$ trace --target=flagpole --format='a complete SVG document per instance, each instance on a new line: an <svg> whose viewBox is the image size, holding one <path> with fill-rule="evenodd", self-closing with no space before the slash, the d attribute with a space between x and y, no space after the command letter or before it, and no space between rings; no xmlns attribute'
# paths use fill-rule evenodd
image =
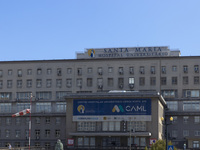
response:
<svg viewBox="0 0 200 150"><path fill-rule="evenodd" d="M30 93L30 110L29 123L29 150L30 150L31 140L31 119L32 107L31 109L32 105L32 93Z"/></svg>

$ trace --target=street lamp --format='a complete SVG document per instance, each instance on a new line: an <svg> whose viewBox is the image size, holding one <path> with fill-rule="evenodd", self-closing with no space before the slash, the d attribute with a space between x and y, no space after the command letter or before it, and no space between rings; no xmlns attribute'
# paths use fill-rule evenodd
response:
<svg viewBox="0 0 200 150"><path fill-rule="evenodd" d="M170 117L170 121L168 124L166 119L167 118L161 117L161 120L165 126L165 130L166 138L165 136L166 140L166 150L168 149L168 125L170 125L172 122L173 121L173 117Z"/></svg>

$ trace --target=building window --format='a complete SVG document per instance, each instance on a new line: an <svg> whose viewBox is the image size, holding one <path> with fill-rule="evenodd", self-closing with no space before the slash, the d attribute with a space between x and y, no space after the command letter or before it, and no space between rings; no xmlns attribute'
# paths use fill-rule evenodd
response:
<svg viewBox="0 0 200 150"><path fill-rule="evenodd" d="M195 132L195 136L200 136L200 130L196 130Z"/></svg>
<svg viewBox="0 0 200 150"><path fill-rule="evenodd" d="M35 130L35 136L38 141L40 138L40 130Z"/></svg>
<svg viewBox="0 0 200 150"><path fill-rule="evenodd" d="M90 66L88 69L88 74L91 74L92 72L92 68Z"/></svg>
<svg viewBox="0 0 200 150"><path fill-rule="evenodd" d="M186 77L183 77L183 83L184 85L188 84L189 80L188 82L188 76L184 76Z"/></svg>
<svg viewBox="0 0 200 150"><path fill-rule="evenodd" d="M17 80L17 88L22 88L22 80Z"/></svg>
<svg viewBox="0 0 200 150"><path fill-rule="evenodd" d="M47 79L46 82L46 87L49 88L52 86L52 80L51 79Z"/></svg>
<svg viewBox="0 0 200 150"><path fill-rule="evenodd" d="M22 135L21 134L20 130L15 130L15 137L18 138Z"/></svg>
<svg viewBox="0 0 200 150"><path fill-rule="evenodd" d="M196 76L194 78L194 84L199 84L199 78L200 77Z"/></svg>
<svg viewBox="0 0 200 150"><path fill-rule="evenodd" d="M11 125L11 118L8 118L7 116L6 121L6 125Z"/></svg>
<svg viewBox="0 0 200 150"><path fill-rule="evenodd" d="M199 73L199 65L194 65L194 71L195 73Z"/></svg>
<svg viewBox="0 0 200 150"><path fill-rule="evenodd" d="M121 90L124 86L124 79L122 78L118 78L118 85Z"/></svg>
<svg viewBox="0 0 200 150"><path fill-rule="evenodd" d="M66 85L69 89L72 85L72 79L66 79Z"/></svg>
<svg viewBox="0 0 200 150"><path fill-rule="evenodd" d="M61 76L62 74L62 70L63 69L59 68L57 70L57 76Z"/></svg>
<svg viewBox="0 0 200 150"><path fill-rule="evenodd" d="M57 91L56 94L56 98L59 99L65 100L64 99L64 97L68 95L66 94L70 92L64 91Z"/></svg>
<svg viewBox="0 0 200 150"><path fill-rule="evenodd" d="M144 66L140 66L140 71L139 69L140 73L141 74L145 74L145 70Z"/></svg>
<svg viewBox="0 0 200 150"><path fill-rule="evenodd" d="M4 71L0 70L0 77L3 77L3 72Z"/></svg>
<svg viewBox="0 0 200 150"><path fill-rule="evenodd" d="M194 116L194 122L195 124L199 124L200 122L200 116Z"/></svg>
<svg viewBox="0 0 200 150"><path fill-rule="evenodd" d="M151 86L155 86L156 84L156 77L150 77L150 84Z"/></svg>
<svg viewBox="0 0 200 150"><path fill-rule="evenodd" d="M55 137L58 138L60 137L60 130L58 129L56 130L55 131Z"/></svg>
<svg viewBox="0 0 200 150"><path fill-rule="evenodd" d="M139 84L140 86L144 86L145 84L145 77L140 77L139 80Z"/></svg>
<svg viewBox="0 0 200 150"><path fill-rule="evenodd" d="M41 75L42 73L42 69L40 68L38 69L37 70L37 75Z"/></svg>
<svg viewBox="0 0 200 150"><path fill-rule="evenodd" d="M114 83L114 82L113 78L108 78L108 87L113 87Z"/></svg>
<svg viewBox="0 0 200 150"><path fill-rule="evenodd" d="M172 77L172 85L177 85L177 77Z"/></svg>
<svg viewBox="0 0 200 150"><path fill-rule="evenodd" d="M52 73L52 69L48 68L47 71L47 75L51 75Z"/></svg>
<svg viewBox="0 0 200 150"><path fill-rule="evenodd" d="M37 88L41 88L42 86L42 79L37 79L36 82L36 86Z"/></svg>
<svg viewBox="0 0 200 150"><path fill-rule="evenodd" d="M22 100L29 100L31 95L31 92L17 92L17 99Z"/></svg>
<svg viewBox="0 0 200 150"><path fill-rule="evenodd" d="M7 80L7 88L12 88L12 80Z"/></svg>
<svg viewBox="0 0 200 150"><path fill-rule="evenodd" d="M27 69L27 75L32 75L32 69Z"/></svg>
<svg viewBox="0 0 200 150"><path fill-rule="evenodd" d="M183 71L184 73L188 73L188 66L186 65L183 66Z"/></svg>
<svg viewBox="0 0 200 150"><path fill-rule="evenodd" d="M91 138L87 137L83 137L85 138L79 137L78 140L78 147L83 147L81 146L88 147L94 147L95 145L95 137L89 137Z"/></svg>
<svg viewBox="0 0 200 150"><path fill-rule="evenodd" d="M177 116L173 116L173 120L172 123L175 124L177 123L178 117Z"/></svg>
<svg viewBox="0 0 200 150"><path fill-rule="evenodd" d="M41 118L40 117L36 117L35 120L36 124L40 124L41 122Z"/></svg>
<svg viewBox="0 0 200 150"><path fill-rule="evenodd" d="M172 130L172 137L176 138L178 135L178 131L176 130Z"/></svg>
<svg viewBox="0 0 200 150"><path fill-rule="evenodd" d="M113 67L108 67L108 73L113 73Z"/></svg>
<svg viewBox="0 0 200 150"><path fill-rule="evenodd" d="M172 72L176 72L177 70L177 66L172 66Z"/></svg>
<svg viewBox="0 0 200 150"><path fill-rule="evenodd" d="M161 85L166 85L167 83L167 78L165 77L161 77Z"/></svg>
<svg viewBox="0 0 200 150"><path fill-rule="evenodd" d="M183 136L185 137L189 136L189 130L183 130Z"/></svg>
<svg viewBox="0 0 200 150"><path fill-rule="evenodd" d="M96 122L77 122L77 131L96 131Z"/></svg>
<svg viewBox="0 0 200 150"><path fill-rule="evenodd" d="M45 149L48 149L46 150L50 149L50 143L49 142L45 142Z"/></svg>
<svg viewBox="0 0 200 150"><path fill-rule="evenodd" d="M45 122L46 124L50 124L50 117L45 117Z"/></svg>
<svg viewBox="0 0 200 150"><path fill-rule="evenodd" d="M60 117L56 117L55 123L56 125L60 125L61 123L61 118Z"/></svg>
<svg viewBox="0 0 200 150"><path fill-rule="evenodd" d="M49 138L50 136L50 130L45 130L45 137Z"/></svg>
<svg viewBox="0 0 200 150"><path fill-rule="evenodd" d="M87 87L92 87L93 82L92 84L92 78L87 78Z"/></svg>
<svg viewBox="0 0 200 150"><path fill-rule="evenodd" d="M42 100L40 99L50 100L52 96L52 93L47 91L48 92L36 92L36 100Z"/></svg>
<svg viewBox="0 0 200 150"><path fill-rule="evenodd" d="M78 75L82 75L82 68L78 68L77 71L77 73Z"/></svg>
<svg viewBox="0 0 200 150"><path fill-rule="evenodd" d="M0 100L11 100L12 98L12 93L10 92L0 92Z"/></svg>
<svg viewBox="0 0 200 150"><path fill-rule="evenodd" d="M6 129L5 132L6 139L7 138L11 137L10 136L10 130Z"/></svg>
<svg viewBox="0 0 200 150"><path fill-rule="evenodd" d="M155 70L156 72L155 67L156 66L151 66L150 74L151 72L151 74L155 74Z"/></svg>
<svg viewBox="0 0 200 150"><path fill-rule="evenodd" d="M183 97L184 97L191 98L189 97L194 98L198 98L199 96L199 90L183 90Z"/></svg>
<svg viewBox="0 0 200 150"><path fill-rule="evenodd" d="M196 101L183 101L183 111L200 111L200 102Z"/></svg>
<svg viewBox="0 0 200 150"><path fill-rule="evenodd" d="M11 103L0 103L0 112L3 113L11 113Z"/></svg>
<svg viewBox="0 0 200 150"><path fill-rule="evenodd" d="M120 75L123 75L124 71L123 72L123 67L119 67L119 71L118 69Z"/></svg>
<svg viewBox="0 0 200 150"><path fill-rule="evenodd" d="M20 69L16 72L18 72L18 77L22 77L22 70Z"/></svg>
<svg viewBox="0 0 200 150"><path fill-rule="evenodd" d="M72 68L67 68L67 74L72 74Z"/></svg>
<svg viewBox="0 0 200 150"><path fill-rule="evenodd" d="M51 103L49 102L45 103L36 103L36 113L46 112L48 112L46 113L51 112Z"/></svg>
<svg viewBox="0 0 200 150"><path fill-rule="evenodd" d="M134 74L134 67L129 67L129 72L130 74Z"/></svg>
<svg viewBox="0 0 200 150"><path fill-rule="evenodd" d="M105 131L120 131L120 122L108 121L104 122L102 122L102 128L103 126L102 130Z"/></svg>
<svg viewBox="0 0 200 150"><path fill-rule="evenodd" d="M0 80L0 89L4 88L3 87L3 80Z"/></svg>
<svg viewBox="0 0 200 150"><path fill-rule="evenodd" d="M129 80L129 86L131 89L135 87L134 86L135 82L134 77L130 77Z"/></svg>
<svg viewBox="0 0 200 150"><path fill-rule="evenodd" d="M62 79L56 79L56 87L61 88L62 86Z"/></svg>
<svg viewBox="0 0 200 150"><path fill-rule="evenodd" d="M97 81L97 83L98 89L102 89L103 87L103 79L102 78L98 78Z"/></svg>
<svg viewBox="0 0 200 150"><path fill-rule="evenodd" d="M178 97L177 92L177 90L162 90L161 93L164 98L173 98Z"/></svg>
<svg viewBox="0 0 200 150"><path fill-rule="evenodd" d="M189 116L183 116L183 123L186 124L189 122Z"/></svg>
<svg viewBox="0 0 200 150"><path fill-rule="evenodd" d="M167 101L167 106L170 111L177 111L178 109L178 102L176 101Z"/></svg>
<svg viewBox="0 0 200 150"><path fill-rule="evenodd" d="M16 104L17 108L17 112L18 112L25 109L30 109L30 103L18 103Z"/></svg>
<svg viewBox="0 0 200 150"><path fill-rule="evenodd" d="M142 121L128 121L127 124L127 131L128 131L132 130L133 132L136 131L146 131L146 122Z"/></svg>
<svg viewBox="0 0 200 150"><path fill-rule="evenodd" d="M199 148L199 141L193 141L193 148Z"/></svg>
<svg viewBox="0 0 200 150"><path fill-rule="evenodd" d="M78 79L77 80L77 87L83 88L82 87L82 79L80 78Z"/></svg>
<svg viewBox="0 0 200 150"><path fill-rule="evenodd" d="M66 112L66 102L57 102L56 105L56 112Z"/></svg>
<svg viewBox="0 0 200 150"><path fill-rule="evenodd" d="M166 74L166 66L162 66L161 68L161 72L162 74Z"/></svg>
<svg viewBox="0 0 200 150"><path fill-rule="evenodd" d="M20 125L21 123L21 118L17 117L16 116L15 123L16 125Z"/></svg>
<svg viewBox="0 0 200 150"><path fill-rule="evenodd" d="M9 76L13 74L11 73L13 72L10 68L8 71L8 74Z"/></svg>
<svg viewBox="0 0 200 150"><path fill-rule="evenodd" d="M32 81L33 80L29 79L27 81L27 88L31 88L32 86Z"/></svg>

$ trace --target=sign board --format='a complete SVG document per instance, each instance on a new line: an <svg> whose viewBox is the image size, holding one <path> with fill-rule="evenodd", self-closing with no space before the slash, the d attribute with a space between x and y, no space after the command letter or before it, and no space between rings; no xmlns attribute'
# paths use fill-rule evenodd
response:
<svg viewBox="0 0 200 150"><path fill-rule="evenodd" d="M73 101L73 121L120 121L124 120L131 121L151 121L151 99L91 99L87 99L85 100L79 99Z"/></svg>
<svg viewBox="0 0 200 150"><path fill-rule="evenodd" d="M172 51L167 47L166 46L163 46L159 47L128 47L110 48L94 48L86 49L86 52L84 53L77 53L77 57L78 59L99 58L124 58L141 57L158 57L175 56L180 56L180 50Z"/></svg>
<svg viewBox="0 0 200 150"><path fill-rule="evenodd" d="M169 147L168 145L168 150L174 150L174 146L170 145Z"/></svg>
<svg viewBox="0 0 200 150"><path fill-rule="evenodd" d="M67 146L74 146L74 139L67 139Z"/></svg>
<svg viewBox="0 0 200 150"><path fill-rule="evenodd" d="M156 143L157 139L153 138L151 138L150 141L150 146L155 143Z"/></svg>

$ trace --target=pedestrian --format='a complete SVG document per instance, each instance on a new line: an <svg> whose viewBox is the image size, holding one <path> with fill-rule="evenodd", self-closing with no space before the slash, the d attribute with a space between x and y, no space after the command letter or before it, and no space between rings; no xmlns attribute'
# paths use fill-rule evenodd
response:
<svg viewBox="0 0 200 150"><path fill-rule="evenodd" d="M58 139L55 147L55 150L63 150L63 145L60 139Z"/></svg>
<svg viewBox="0 0 200 150"><path fill-rule="evenodd" d="M8 146L9 150L13 148L12 147L10 143L8 143Z"/></svg>

